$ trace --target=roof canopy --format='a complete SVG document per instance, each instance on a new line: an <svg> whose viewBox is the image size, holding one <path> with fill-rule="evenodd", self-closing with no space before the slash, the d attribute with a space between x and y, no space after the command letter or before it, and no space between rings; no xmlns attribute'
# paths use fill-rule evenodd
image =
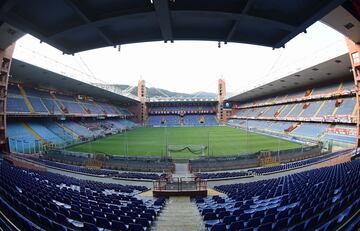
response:
<svg viewBox="0 0 360 231"><path fill-rule="evenodd" d="M307 27L319 20L331 11L344 2L344 0L218 0L88 0L84 1L76 0L8 0L0 5L0 20L36 37L45 42L69 54L102 47L149 41L200 40L246 43L277 48L282 47L287 42L298 34L305 31Z"/></svg>
<svg viewBox="0 0 360 231"><path fill-rule="evenodd" d="M20 82L30 86L37 87L41 87L47 89L54 89L65 92L93 97L97 99L106 99L111 101L115 103L135 103L139 101L119 94L93 85L58 74L19 60L13 58L11 68L11 76L10 80Z"/></svg>
<svg viewBox="0 0 360 231"><path fill-rule="evenodd" d="M255 88L251 90L241 93L232 97L227 100L231 101L235 101L243 103L267 97L276 94L283 93L281 92L297 91L304 88L309 86L313 87L319 84L324 84L328 83L332 81L341 81L352 80L352 73L348 71L351 66L349 55L347 53L313 66L291 74L263 85Z"/></svg>

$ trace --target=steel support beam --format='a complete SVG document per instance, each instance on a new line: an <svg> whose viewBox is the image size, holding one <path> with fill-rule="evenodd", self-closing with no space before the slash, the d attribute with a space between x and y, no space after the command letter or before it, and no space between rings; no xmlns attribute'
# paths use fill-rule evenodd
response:
<svg viewBox="0 0 360 231"><path fill-rule="evenodd" d="M76 12L82 19L86 24L91 24L92 21L89 19L73 0L66 0L66 2L72 9L76 11ZM98 33L109 46L113 46L115 44L108 38L109 37L105 35L101 29L95 26L91 27Z"/></svg>
<svg viewBox="0 0 360 231"><path fill-rule="evenodd" d="M226 38L225 42L227 42L231 39L233 35L236 31L237 25L238 27L238 22L239 22L238 20L234 20L233 24ZM243 15L247 15L252 6L254 2L254 0L248 0L246 4L241 13Z"/></svg>
<svg viewBox="0 0 360 231"><path fill-rule="evenodd" d="M173 38L171 14L169 7L169 1L167 0L154 0L154 4L155 10L158 20L158 21L164 41L173 41Z"/></svg>

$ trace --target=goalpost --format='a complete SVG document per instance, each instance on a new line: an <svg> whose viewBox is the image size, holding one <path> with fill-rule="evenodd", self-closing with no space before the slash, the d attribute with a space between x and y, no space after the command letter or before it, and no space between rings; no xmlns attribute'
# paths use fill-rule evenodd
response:
<svg viewBox="0 0 360 231"><path fill-rule="evenodd" d="M179 152L187 151L192 153L192 154L204 156L206 155L206 152L208 148L208 146L203 144L187 144L179 145L169 144L166 146L167 156L169 156L170 158L171 154L175 154Z"/></svg>

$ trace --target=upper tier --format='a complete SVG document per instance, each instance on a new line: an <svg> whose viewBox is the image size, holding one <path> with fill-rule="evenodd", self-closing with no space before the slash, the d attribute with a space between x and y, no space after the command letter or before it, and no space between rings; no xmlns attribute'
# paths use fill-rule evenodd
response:
<svg viewBox="0 0 360 231"><path fill-rule="evenodd" d="M95 101L86 96L80 97L76 97L62 94L57 92L46 90L40 90L33 88L24 88L23 86L16 84L9 84L8 88L7 107L7 114L11 116L47 116L51 115L91 117L92 116L119 116L124 117L132 115L127 109L107 102L101 102Z"/></svg>

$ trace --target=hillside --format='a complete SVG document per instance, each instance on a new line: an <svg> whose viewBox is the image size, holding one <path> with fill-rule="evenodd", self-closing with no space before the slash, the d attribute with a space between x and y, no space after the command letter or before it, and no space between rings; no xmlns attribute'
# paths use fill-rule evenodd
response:
<svg viewBox="0 0 360 231"><path fill-rule="evenodd" d="M146 88L147 90L147 96L152 98L153 97L168 97L166 96L173 97L195 97L193 96L202 97L216 97L216 93L204 92L198 92L190 94L186 93L184 93L174 92L159 88ZM122 90L129 89L127 90L131 90L130 93L134 95L137 95L137 86L131 88L131 86L127 85L121 85L117 84L115 85L111 85L118 88Z"/></svg>

